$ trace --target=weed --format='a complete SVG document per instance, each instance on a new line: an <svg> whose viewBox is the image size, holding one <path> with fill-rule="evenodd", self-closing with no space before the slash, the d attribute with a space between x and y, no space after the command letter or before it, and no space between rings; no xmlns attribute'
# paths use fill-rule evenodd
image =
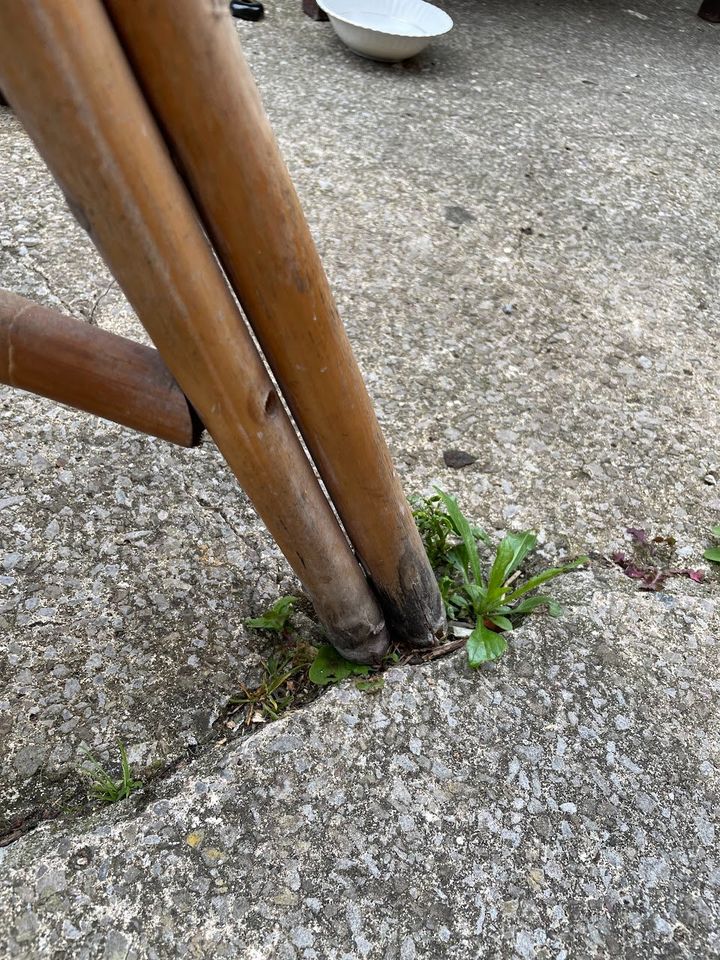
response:
<svg viewBox="0 0 720 960"><path fill-rule="evenodd" d="M716 546L707 549L704 553L704 558L716 563L720 563L720 547ZM720 539L720 525L711 528L711 532L714 537Z"/></svg>
<svg viewBox="0 0 720 960"><path fill-rule="evenodd" d="M247 620L246 625L254 629L261 629L283 634L287 632L288 624L297 600L296 596L283 596L278 599L262 616Z"/></svg>
<svg viewBox="0 0 720 960"><path fill-rule="evenodd" d="M633 556L629 556L623 551L615 551L611 557L612 561L623 570L626 576L639 581L639 589L648 592L657 592L662 590L668 578L686 577L696 582L702 582L705 575L704 571L687 567L673 567L672 563L676 556L676 539L671 535L660 535L652 537L642 528L626 528L633 545Z"/></svg>
<svg viewBox="0 0 720 960"><path fill-rule="evenodd" d="M143 785L141 781L135 780L128 759L126 749L122 743L118 745L121 762L121 776L119 780L112 777L98 761L87 750L85 759L89 766L79 771L90 780L89 791L91 798L106 804L113 804L129 798L134 791L140 789Z"/></svg>
<svg viewBox="0 0 720 960"><path fill-rule="evenodd" d="M367 676L370 672L370 666L348 661L330 645L324 645L318 649L317 654L309 670L309 678L312 683L321 686L337 683L351 676Z"/></svg>
<svg viewBox="0 0 720 960"><path fill-rule="evenodd" d="M263 677L254 688L240 683L240 693L230 699L223 715L227 726L235 727L232 718L241 713L244 726L275 720L298 702L307 702L313 698L309 691L308 672L316 652L314 647L298 641L290 627L290 619L297 602L296 596L282 596L262 616L245 621L253 629L271 631L286 641L285 647L275 653L262 663Z"/></svg>
<svg viewBox="0 0 720 960"><path fill-rule="evenodd" d="M442 569L446 564L446 559L457 532L450 516L442 507L443 502L439 493L428 498L416 497L411 499L414 519L421 536L430 562L434 570ZM470 527L474 536L489 546L491 542L486 532L477 527Z"/></svg>
<svg viewBox="0 0 720 960"><path fill-rule="evenodd" d="M348 661L328 644L316 648L300 641L292 632L289 623L296 597L281 597L263 616L246 621L249 626L255 629L272 631L295 645L272 656L262 664L263 676L260 683L252 688L240 684L240 693L230 700L223 715L226 725L233 727L232 717L242 712L244 725L277 719L291 707L310 702L319 692L317 688L340 682L349 677L367 678L371 671L377 673L377 668ZM358 689L371 693L378 691L382 685L377 677L371 677L362 685L358 682ZM384 665L398 662L399 656L393 652L385 658Z"/></svg>
<svg viewBox="0 0 720 960"><path fill-rule="evenodd" d="M528 531L507 534L498 546L486 574L483 570L477 541L488 547L492 542L486 532L471 525L460 509L455 499L438 489L436 495L415 503L414 516L436 574L448 618L467 621L472 625L467 641L468 663L473 668L486 661L498 659L508 649L505 634L519 625L525 617L543 605L553 617L561 615L562 607L545 594L531 594L547 582L588 562L585 556L561 566L547 569L523 581L519 581L521 565L537 545L536 535Z"/></svg>
<svg viewBox="0 0 720 960"><path fill-rule="evenodd" d="M293 649L282 652L270 657L262 664L263 676L259 684L252 689L240 683L240 693L229 701L226 719L240 712L243 714L243 723L248 726L253 723L276 720L296 702L307 686L307 674L315 652L314 648L306 645L299 645Z"/></svg>
<svg viewBox="0 0 720 960"><path fill-rule="evenodd" d="M298 642L295 647L272 656L262 664L263 676L259 684L251 688L240 683L240 693L230 699L223 715L225 726L234 727L233 717L242 713L242 723L246 728L255 723L262 723L276 720L291 708L309 703L319 694L320 688L340 682L349 677L363 678L356 682L357 689L370 693L378 692L382 687L384 680L376 675L378 668L351 662L342 657L331 645L324 645L318 648ZM398 662L399 656L393 652L386 659L387 665Z"/></svg>

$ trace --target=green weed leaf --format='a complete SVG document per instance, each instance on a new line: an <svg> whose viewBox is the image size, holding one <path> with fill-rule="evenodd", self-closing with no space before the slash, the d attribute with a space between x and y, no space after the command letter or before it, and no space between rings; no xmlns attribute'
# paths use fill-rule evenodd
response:
<svg viewBox="0 0 720 960"><path fill-rule="evenodd" d="M486 607L487 591L485 587L472 583L468 583L465 587L465 591L469 598L475 611L479 615Z"/></svg>
<svg viewBox="0 0 720 960"><path fill-rule="evenodd" d="M544 571L522 584L515 590L504 598L505 603L510 604L525 594L539 587L543 584L557 577L587 564L589 561L587 557L581 557L576 560L564 565L560 567L552 568Z"/></svg>
<svg viewBox="0 0 720 960"><path fill-rule="evenodd" d="M523 600L512 607L512 614L518 616L524 616L529 614L537 608L548 604L549 600L548 596L544 595L539 595Z"/></svg>
<svg viewBox="0 0 720 960"><path fill-rule="evenodd" d="M706 559L713 562L720 563L720 547L716 547L714 548L710 548L705 551L703 556Z"/></svg>
<svg viewBox="0 0 720 960"><path fill-rule="evenodd" d="M491 608L495 601L501 598L504 591L504 586L507 580L534 548L537 542L537 537L532 532L522 531L524 532L507 534L499 544L494 562L488 578L488 607Z"/></svg>
<svg viewBox="0 0 720 960"><path fill-rule="evenodd" d="M472 574L471 580L480 585L484 584L476 540L471 526L461 511L455 499L451 496L436 488L439 496L449 516L455 531L462 541L465 550L466 572Z"/></svg>
<svg viewBox="0 0 720 960"><path fill-rule="evenodd" d="M541 594L523 600L512 607L511 611L512 615L517 615L524 616L532 612L537 608L543 606L547 606L549 614L554 617L561 616L564 612L562 606L547 595Z"/></svg>
<svg viewBox="0 0 720 960"><path fill-rule="evenodd" d="M503 631L513 631L513 624L507 617L499 614L494 614L486 618Z"/></svg>
<svg viewBox="0 0 720 960"><path fill-rule="evenodd" d="M507 642L502 634L490 630L481 623L478 623L467 640L468 663L471 668L477 668L484 662L496 660L507 651Z"/></svg>
<svg viewBox="0 0 720 960"><path fill-rule="evenodd" d="M512 558L505 572L505 580L515 572L520 566L529 553L535 549L537 542L537 536L530 531L523 531L521 532L508 534L504 539L508 541L513 551Z"/></svg>
<svg viewBox="0 0 720 960"><path fill-rule="evenodd" d="M445 555L444 559L448 566L456 571L463 579L465 583L469 582L469 575L470 571L467 556L467 551L464 544L458 544L448 549Z"/></svg>
<svg viewBox="0 0 720 960"><path fill-rule="evenodd" d="M354 663L347 660L330 645L324 645L319 648L308 674L310 681L319 686L324 686L340 682L351 676L366 676L370 671L370 666Z"/></svg>
<svg viewBox="0 0 720 960"><path fill-rule="evenodd" d="M471 525L471 531L476 540L479 540L489 547L492 547L492 539L485 530L474 525Z"/></svg>
<svg viewBox="0 0 720 960"><path fill-rule="evenodd" d="M246 625L254 629L264 629L279 633L284 631L294 608L297 598L293 596L282 596L262 616L247 620Z"/></svg>
<svg viewBox="0 0 720 960"><path fill-rule="evenodd" d="M121 790L121 799L127 799L133 791L143 786L142 782L134 779L128 759L126 749L123 744L118 744L121 758L121 769L122 773Z"/></svg>

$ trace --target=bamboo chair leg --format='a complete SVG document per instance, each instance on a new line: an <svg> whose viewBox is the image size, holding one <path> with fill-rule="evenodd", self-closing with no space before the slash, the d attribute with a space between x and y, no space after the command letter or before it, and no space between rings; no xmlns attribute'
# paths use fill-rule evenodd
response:
<svg viewBox="0 0 720 960"><path fill-rule="evenodd" d="M190 404L156 350L31 302L4 290L0 290L0 382L28 391L185 447L195 447L200 441L203 427Z"/></svg>
<svg viewBox="0 0 720 960"><path fill-rule="evenodd" d="M444 630L444 614L437 586L361 376L301 208L270 127L230 18L222 14L214 0L104 0L139 80L191 188L209 234L352 541L379 594L391 630L418 646L432 645Z"/></svg>
<svg viewBox="0 0 720 960"><path fill-rule="evenodd" d="M358 660L376 659L387 649L388 639L380 610L324 496L199 225L193 207L179 179L99 0L27 0L0 4L0 84L63 189L73 212L90 234L186 395L197 411L312 598L337 648Z"/></svg>

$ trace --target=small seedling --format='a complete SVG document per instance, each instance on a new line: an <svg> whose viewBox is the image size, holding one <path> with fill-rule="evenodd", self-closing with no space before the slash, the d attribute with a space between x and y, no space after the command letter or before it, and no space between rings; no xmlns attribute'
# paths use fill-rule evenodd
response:
<svg viewBox="0 0 720 960"><path fill-rule="evenodd" d="M585 556L561 566L547 569L524 581L519 581L521 565L537 545L537 537L529 531L507 534L499 544L487 574L483 570L477 541L487 546L492 542L486 532L471 525L460 509L455 498L437 489L437 495L416 504L414 515L438 579L440 590L449 618L469 622L471 628L467 641L468 663L474 668L487 661L498 659L508 648L504 634L513 630L528 615L544 605L553 617L562 614L561 606L545 594L529 595L547 582L589 562Z"/></svg>
<svg viewBox="0 0 720 960"><path fill-rule="evenodd" d="M288 623L297 600L296 596L283 596L278 599L262 616L246 620L246 625L254 629L261 629L283 634L287 632Z"/></svg>
<svg viewBox="0 0 720 960"><path fill-rule="evenodd" d="M720 563L720 547L716 546L707 549L704 553L704 558L715 563ZM720 539L720 525L711 528L711 532L714 537Z"/></svg>
<svg viewBox="0 0 720 960"><path fill-rule="evenodd" d="M142 782L134 778L128 759L126 749L122 743L118 745L121 762L121 779L114 779L99 762L87 750L86 759L88 766L80 772L90 780L89 792L92 798L106 804L113 804L129 798L132 793L143 786Z"/></svg>

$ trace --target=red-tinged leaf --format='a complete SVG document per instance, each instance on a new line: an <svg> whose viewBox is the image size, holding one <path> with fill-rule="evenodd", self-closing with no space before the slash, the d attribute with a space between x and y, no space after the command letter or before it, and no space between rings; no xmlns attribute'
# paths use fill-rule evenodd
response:
<svg viewBox="0 0 720 960"><path fill-rule="evenodd" d="M627 532L635 543L642 544L648 544L648 534L643 528L627 528Z"/></svg>
<svg viewBox="0 0 720 960"><path fill-rule="evenodd" d="M669 577L685 576L696 582L703 582L706 573L702 570L687 568L667 568L663 569L651 567L642 567L629 558L625 553L619 551L612 554L612 559L623 571L627 577L643 581L640 590L651 592L656 592L662 589L665 582ZM629 527L628 532L632 534L633 532Z"/></svg>
<svg viewBox="0 0 720 960"><path fill-rule="evenodd" d="M695 582L702 582L705 577L705 572L702 570L687 568L683 568L679 569L672 569L665 572L669 576L683 576L687 577Z"/></svg>
<svg viewBox="0 0 720 960"><path fill-rule="evenodd" d="M667 577L667 573L656 570L648 570L643 578L640 588L641 590L649 592L657 592L661 590Z"/></svg>
<svg viewBox="0 0 720 960"><path fill-rule="evenodd" d="M646 568L640 566L626 554L622 552L617 552L612 554L611 560L622 569L628 577L639 579L643 578L649 573L654 573L654 568Z"/></svg>

